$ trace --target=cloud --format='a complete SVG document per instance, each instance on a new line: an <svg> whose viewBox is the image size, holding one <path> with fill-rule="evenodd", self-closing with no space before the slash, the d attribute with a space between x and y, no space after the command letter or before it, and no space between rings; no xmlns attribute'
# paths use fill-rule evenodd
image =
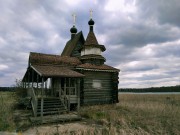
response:
<svg viewBox="0 0 180 135"><path fill-rule="evenodd" d="M0 69L1 71L8 68L8 66L6 65L0 64Z"/></svg>
<svg viewBox="0 0 180 135"><path fill-rule="evenodd" d="M156 19L159 23L164 24L170 24L179 27L180 25L180 18L177 13L179 12L179 9L180 5L179 0L173 0L169 1L163 0L159 1L153 0L145 0L143 1L137 0L137 4L139 8L138 7L140 15L140 16L144 18L152 18Z"/></svg>
<svg viewBox="0 0 180 135"><path fill-rule="evenodd" d="M1 1L0 10L1 13L0 18L0 86L10 86L14 84L16 78L21 79L26 71L30 51L37 52L55 54L60 54L62 51L66 43L70 38L70 29L72 26L72 13L76 13L77 17L76 24L78 31L82 30L85 37L86 38L89 28L88 24L89 16L89 10L93 8L93 18L95 22L94 30L99 43L105 45L107 49L103 54L107 60L106 64L122 69L119 76L120 80L119 87L147 87L156 86L175 85L179 84L180 68L180 26L180 18L178 14L180 6L178 0L167 1L165 0L158 1L152 0L130 0L112 1L108 0L98 1L84 0L73 1L43 0L45 1L29 0L24 1L18 0L7 0L2 2Z"/></svg>

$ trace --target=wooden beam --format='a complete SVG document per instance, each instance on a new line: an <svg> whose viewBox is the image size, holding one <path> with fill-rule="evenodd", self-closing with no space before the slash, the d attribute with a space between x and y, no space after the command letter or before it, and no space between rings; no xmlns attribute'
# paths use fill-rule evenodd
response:
<svg viewBox="0 0 180 135"><path fill-rule="evenodd" d="M77 96L78 104L77 108L78 114L79 116L80 104L80 78L78 78L77 83L78 83L77 88Z"/></svg>
<svg viewBox="0 0 180 135"><path fill-rule="evenodd" d="M47 93L48 95L47 90L47 79L45 82L45 87L44 91L47 98Z"/></svg>
<svg viewBox="0 0 180 135"><path fill-rule="evenodd" d="M28 69L28 88L30 88L30 69Z"/></svg>
<svg viewBox="0 0 180 135"><path fill-rule="evenodd" d="M66 78L64 78L64 97L66 94Z"/></svg>
<svg viewBox="0 0 180 135"><path fill-rule="evenodd" d="M24 82L22 82L22 86L24 89Z"/></svg>
<svg viewBox="0 0 180 135"><path fill-rule="evenodd" d="M61 97L61 90L62 92L61 85L61 77L59 81L60 81L59 85L60 84L59 88L60 86L59 91L59 97Z"/></svg>
<svg viewBox="0 0 180 135"><path fill-rule="evenodd" d="M26 88L26 76L24 79L24 88Z"/></svg>
<svg viewBox="0 0 180 135"><path fill-rule="evenodd" d="M44 95L44 77L42 77L41 90L41 97L45 96Z"/></svg>
<svg viewBox="0 0 180 135"><path fill-rule="evenodd" d="M43 120L43 106L44 100L45 99L41 98L41 120Z"/></svg>
<svg viewBox="0 0 180 135"><path fill-rule="evenodd" d="M53 96L54 87L53 84L53 78L50 78L51 90L51 96Z"/></svg>
<svg viewBox="0 0 180 135"><path fill-rule="evenodd" d="M43 118L43 95L44 83L44 77L42 77L42 83L41 96L41 121Z"/></svg>
<svg viewBox="0 0 180 135"><path fill-rule="evenodd" d="M38 89L38 84L39 76L37 73L37 87Z"/></svg>
<svg viewBox="0 0 180 135"><path fill-rule="evenodd" d="M45 82L45 89L47 89L47 79Z"/></svg>
<svg viewBox="0 0 180 135"><path fill-rule="evenodd" d="M68 88L68 101L69 99L68 105L68 109L70 112L70 88ZM68 83L70 86L70 78L68 78L69 83ZM68 85L68 87L69 87L69 86Z"/></svg>
<svg viewBox="0 0 180 135"><path fill-rule="evenodd" d="M32 88L34 84L34 70L32 70Z"/></svg>

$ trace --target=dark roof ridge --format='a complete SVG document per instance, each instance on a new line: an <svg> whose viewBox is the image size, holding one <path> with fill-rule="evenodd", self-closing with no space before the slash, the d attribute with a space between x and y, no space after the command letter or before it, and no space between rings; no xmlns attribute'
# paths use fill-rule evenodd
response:
<svg viewBox="0 0 180 135"><path fill-rule="evenodd" d="M34 52L30 52L30 56L31 54L44 55L55 56L59 57L61 56L57 54L53 54L43 53Z"/></svg>
<svg viewBox="0 0 180 135"><path fill-rule="evenodd" d="M68 41L67 42L61 54L61 56L70 56L76 45L80 38L82 37L84 41L84 39L83 32L81 31L77 33L73 39L71 39Z"/></svg>

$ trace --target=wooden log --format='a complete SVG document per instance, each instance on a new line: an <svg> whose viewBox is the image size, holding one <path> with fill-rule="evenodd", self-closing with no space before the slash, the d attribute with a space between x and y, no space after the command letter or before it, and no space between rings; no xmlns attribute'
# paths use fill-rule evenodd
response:
<svg viewBox="0 0 180 135"><path fill-rule="evenodd" d="M77 93L78 99L77 97L78 102L77 100L78 103L77 106L78 114L79 116L80 104L80 78L78 78L77 83Z"/></svg>

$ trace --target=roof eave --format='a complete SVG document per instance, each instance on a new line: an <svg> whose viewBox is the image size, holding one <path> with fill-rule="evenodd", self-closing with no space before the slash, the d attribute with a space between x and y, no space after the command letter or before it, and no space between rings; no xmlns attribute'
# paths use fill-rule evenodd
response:
<svg viewBox="0 0 180 135"><path fill-rule="evenodd" d="M91 71L95 71L108 72L120 72L120 70L118 69L110 70L100 69L86 68L80 68L78 67L75 69L80 70L84 70Z"/></svg>

